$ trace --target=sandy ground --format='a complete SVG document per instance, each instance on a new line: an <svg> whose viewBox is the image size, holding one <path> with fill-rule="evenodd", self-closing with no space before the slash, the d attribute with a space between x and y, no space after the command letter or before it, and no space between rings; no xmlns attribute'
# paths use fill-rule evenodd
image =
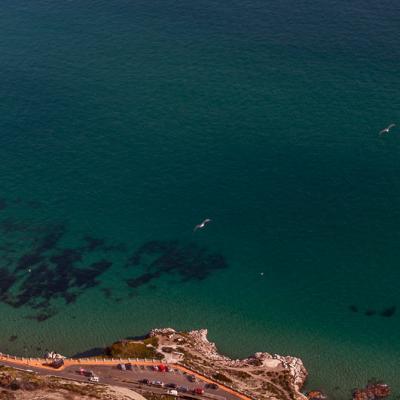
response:
<svg viewBox="0 0 400 400"><path fill-rule="evenodd" d="M33 392L20 390L16 391L0 390L0 400L70 400L94 400L95 398L91 396L84 396L72 393L62 390L55 392L49 392L49 390L37 390ZM108 388L108 392L111 396L110 399L127 400L146 400L143 396L129 389L114 386ZM103 394L104 398L106 398L107 394Z"/></svg>
<svg viewBox="0 0 400 400"><path fill-rule="evenodd" d="M122 399L133 400L146 400L143 396L127 388L119 387L115 386L111 386L110 388L110 392L114 392L118 397L119 399L124 400Z"/></svg>

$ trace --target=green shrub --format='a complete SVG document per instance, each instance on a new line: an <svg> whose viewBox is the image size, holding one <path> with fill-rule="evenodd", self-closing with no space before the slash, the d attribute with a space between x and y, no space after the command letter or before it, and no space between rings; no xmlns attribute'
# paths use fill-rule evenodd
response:
<svg viewBox="0 0 400 400"><path fill-rule="evenodd" d="M151 359L162 359L163 355L157 352L155 348L151 347L147 347L145 343L143 343L132 341L121 341L113 344L106 349L106 354L112 357L119 358L138 358L142 359L146 358ZM146 344L152 344L151 342ZM154 339L152 342L154 343Z"/></svg>
<svg viewBox="0 0 400 400"><path fill-rule="evenodd" d="M143 343L146 345L150 344L155 347L159 347L158 346L159 341L157 337L153 336L154 337L150 337L143 340Z"/></svg>
<svg viewBox="0 0 400 400"><path fill-rule="evenodd" d="M251 376L249 373L248 373L244 371L233 370L229 370L229 373L234 376L239 378L240 379L244 380L252 377Z"/></svg>
<svg viewBox="0 0 400 400"><path fill-rule="evenodd" d="M233 381L225 375L221 373L216 373L212 375L212 379L213 378L222 382L230 383Z"/></svg>

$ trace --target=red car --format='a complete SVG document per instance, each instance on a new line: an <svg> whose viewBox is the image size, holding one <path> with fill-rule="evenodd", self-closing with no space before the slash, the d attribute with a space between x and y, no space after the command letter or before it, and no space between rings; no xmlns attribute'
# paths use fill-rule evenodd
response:
<svg viewBox="0 0 400 400"><path fill-rule="evenodd" d="M203 395L204 393L204 389L200 388L195 388L193 391L193 393L199 395Z"/></svg>
<svg viewBox="0 0 400 400"><path fill-rule="evenodd" d="M164 364L160 364L159 366L158 364L158 368L157 366L159 372L169 372L169 370L168 366Z"/></svg>

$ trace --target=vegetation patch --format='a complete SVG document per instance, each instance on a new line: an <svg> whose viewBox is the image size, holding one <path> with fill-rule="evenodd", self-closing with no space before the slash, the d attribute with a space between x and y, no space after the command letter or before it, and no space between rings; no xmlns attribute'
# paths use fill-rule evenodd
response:
<svg viewBox="0 0 400 400"><path fill-rule="evenodd" d="M245 380L252 377L250 374L244 371L236 370L229 370L229 374L240 379Z"/></svg>
<svg viewBox="0 0 400 400"><path fill-rule="evenodd" d="M41 376L31 373L24 372L4 367L0 367L0 399L17 399L21 396L17 393L26 392L38 392L39 396L44 392L58 392L62 393L67 392L81 397L86 396L97 399L103 399L106 392L105 387L88 384L76 383L65 381L56 377L51 377Z"/></svg>
<svg viewBox="0 0 400 400"><path fill-rule="evenodd" d="M122 358L159 359L163 359L163 355L157 352L156 348L155 348L158 344L158 339L153 337L144 340L143 342L124 340L116 342L106 349L106 355L117 358Z"/></svg>
<svg viewBox="0 0 400 400"><path fill-rule="evenodd" d="M17 399L14 393L4 390L0 390L0 399L5 400L17 400Z"/></svg>
<svg viewBox="0 0 400 400"><path fill-rule="evenodd" d="M143 340L143 342L145 345L149 345L149 344L155 347L158 347L159 341L159 339L155 336L151 337L150 337Z"/></svg>
<svg viewBox="0 0 400 400"><path fill-rule="evenodd" d="M260 360L258 359L254 359L250 361L250 364L254 366L262 366L263 364L264 363Z"/></svg>
<svg viewBox="0 0 400 400"><path fill-rule="evenodd" d="M228 383L232 383L232 380L230 378L223 374L218 372L212 375L212 378L219 381Z"/></svg>
<svg viewBox="0 0 400 400"><path fill-rule="evenodd" d="M263 389L267 390L269 392L274 395L278 398L283 400L287 400L288 398L285 393L276 386L274 384L267 382L266 381L263 385Z"/></svg>
<svg viewBox="0 0 400 400"><path fill-rule="evenodd" d="M165 353L171 353L175 350L171 347L162 347L162 348L161 350Z"/></svg>

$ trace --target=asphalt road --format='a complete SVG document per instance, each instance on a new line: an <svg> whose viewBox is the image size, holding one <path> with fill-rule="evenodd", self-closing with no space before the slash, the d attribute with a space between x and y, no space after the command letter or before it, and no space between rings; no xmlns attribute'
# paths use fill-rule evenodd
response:
<svg viewBox="0 0 400 400"><path fill-rule="evenodd" d="M132 366L133 370L121 371L115 366L89 366L81 365L88 371L92 371L100 378L99 383L130 388L135 391L141 393L145 392L162 393L166 393L168 389L160 388L150 385L140 384L141 379L148 379L151 381L161 381L165 384L173 383L179 386L184 386L191 390L195 388L204 388L205 394L201 396L183 393L179 393L180 396L189 396L194 399L237 400L237 397L220 389L213 389L207 388L206 383L198 379L197 382L189 382L188 375L178 370L173 370L169 372L163 372L153 371L151 367L147 366ZM25 369L34 371L42 375L52 375L84 382L88 382L89 378L80 374L78 366L71 366L59 371L57 370L51 371L35 367L27 366ZM0 365L4 365L20 369L24 369L20 364L16 364L8 361L1 361Z"/></svg>

